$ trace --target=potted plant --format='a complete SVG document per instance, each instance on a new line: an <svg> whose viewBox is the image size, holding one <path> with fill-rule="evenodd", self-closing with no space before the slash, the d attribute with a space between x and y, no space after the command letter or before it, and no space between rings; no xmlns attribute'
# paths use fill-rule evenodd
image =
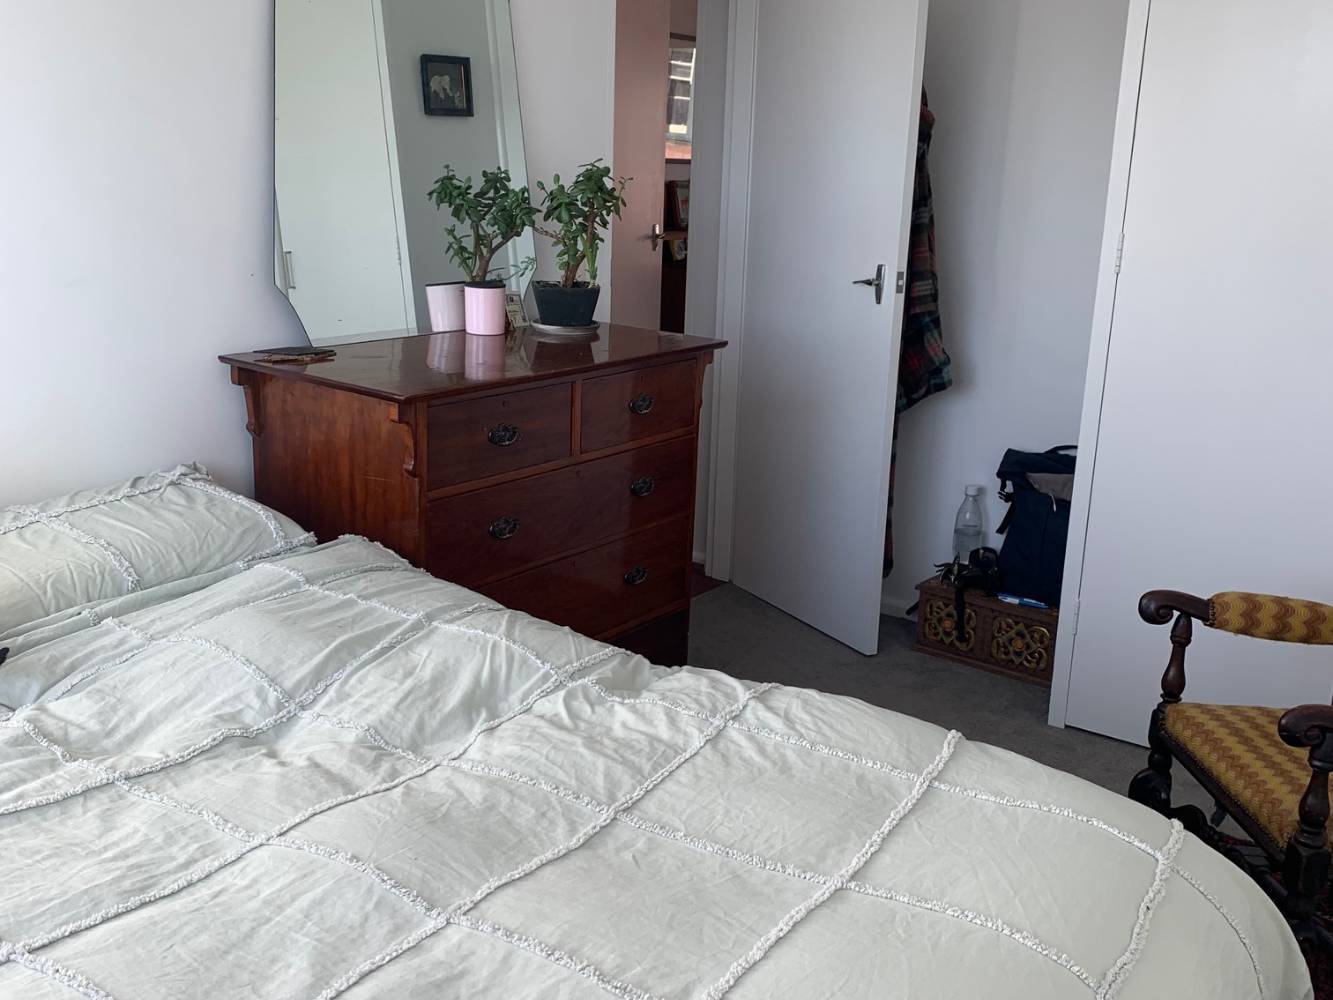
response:
<svg viewBox="0 0 1333 1000"><path fill-rule="evenodd" d="M623 193L630 178L612 178L611 168L597 160L582 166L573 181L566 185L557 174L549 187L540 181L537 186L544 196L540 207L542 222L556 226L550 229L534 222L534 230L551 241L557 249L557 263L563 272L560 281L533 281L536 306L542 322L550 325L577 327L590 325L600 293L597 277L598 254L613 216L618 219L625 204ZM586 268L587 280L580 280L580 275Z"/></svg>
<svg viewBox="0 0 1333 1000"><path fill-rule="evenodd" d="M510 172L503 168L483 172L480 186L474 188L471 177L460 178L448 164L427 195L438 209L447 209L454 221L445 231L447 253L467 277L465 282L426 286L433 328L456 329L457 295L463 296L466 331L473 334L503 335L506 327L505 280L528 272L535 262L529 257L507 276L499 276L500 269L492 267L495 256L512 240L534 224L536 214L527 187L513 188Z"/></svg>

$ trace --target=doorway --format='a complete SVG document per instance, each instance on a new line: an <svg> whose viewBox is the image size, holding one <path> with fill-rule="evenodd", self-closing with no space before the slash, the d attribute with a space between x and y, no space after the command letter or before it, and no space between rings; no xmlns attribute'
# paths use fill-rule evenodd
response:
<svg viewBox="0 0 1333 1000"><path fill-rule="evenodd" d="M1128 3L999 0L982 12L969 0L830 0L819 7L778 0L733 0L723 271L719 300L722 332L732 345L719 354L710 562L717 574L864 653L877 649L882 611L905 611L916 584L951 553L953 518L968 484L986 484L991 544L1002 510L995 500L995 471L1006 448L1039 451L1076 440L1085 377ZM954 346L953 387L904 417L896 485L909 496L893 513L900 554L888 588L882 578L905 296L912 267L908 254L924 82L935 123L932 168L939 225L941 305L946 346Z"/></svg>
<svg viewBox="0 0 1333 1000"><path fill-rule="evenodd" d="M617 175L632 177L626 210L612 228L612 322L672 332L716 336L715 300L728 12L726 3L698 4L697 0L617 0L614 163ZM698 206L696 228L691 229L691 202Z"/></svg>

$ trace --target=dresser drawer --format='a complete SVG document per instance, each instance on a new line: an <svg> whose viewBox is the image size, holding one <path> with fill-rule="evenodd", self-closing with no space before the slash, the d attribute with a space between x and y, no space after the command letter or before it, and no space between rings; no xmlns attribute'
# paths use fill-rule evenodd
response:
<svg viewBox="0 0 1333 1000"><path fill-rule="evenodd" d="M555 556L689 513L695 490L695 437L690 437L642 448L430 503L428 514L428 568L434 575L471 587L511 574Z"/></svg>
<svg viewBox="0 0 1333 1000"><path fill-rule="evenodd" d="M698 368L696 362L690 361L586 380L583 384L581 410L581 450L589 452L692 427L695 420L695 387Z"/></svg>
<svg viewBox="0 0 1333 1000"><path fill-rule="evenodd" d="M571 453L571 385L563 384L430 407L428 420L429 490L455 485L568 457Z"/></svg>
<svg viewBox="0 0 1333 1000"><path fill-rule="evenodd" d="M682 518L482 588L482 593L504 605L596 637L687 599L689 586L688 518Z"/></svg>

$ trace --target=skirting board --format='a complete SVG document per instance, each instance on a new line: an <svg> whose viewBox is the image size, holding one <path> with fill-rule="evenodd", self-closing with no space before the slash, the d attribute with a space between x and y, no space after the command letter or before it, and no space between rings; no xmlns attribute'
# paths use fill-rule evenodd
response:
<svg viewBox="0 0 1333 1000"><path fill-rule="evenodd" d="M892 597L885 593L881 599L881 615L899 618L907 620L914 620L914 617L907 614L908 609L915 604L915 600L907 602Z"/></svg>

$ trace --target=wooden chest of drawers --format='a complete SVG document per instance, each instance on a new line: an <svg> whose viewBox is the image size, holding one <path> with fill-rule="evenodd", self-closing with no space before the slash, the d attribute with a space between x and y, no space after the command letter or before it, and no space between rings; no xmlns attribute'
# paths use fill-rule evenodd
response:
<svg viewBox="0 0 1333 1000"><path fill-rule="evenodd" d="M524 330L505 338L470 338L461 333L410 337L339 346L335 359L310 365L267 364L259 353L223 356L236 384L244 387L258 499L292 517L325 540L352 533L378 540L435 575L491 596L499 602L671 664L685 663L697 464L698 421L704 371L722 342L604 324L593 343L551 342Z"/></svg>

